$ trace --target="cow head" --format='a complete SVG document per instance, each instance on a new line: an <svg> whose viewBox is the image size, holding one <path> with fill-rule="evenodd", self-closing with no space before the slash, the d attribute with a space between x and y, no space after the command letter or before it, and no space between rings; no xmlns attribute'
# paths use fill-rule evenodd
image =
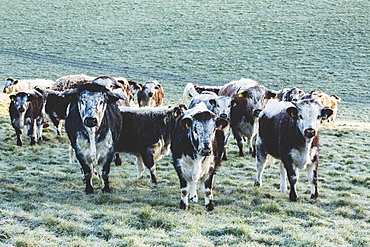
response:
<svg viewBox="0 0 370 247"><path fill-rule="evenodd" d="M100 126L107 106L109 104L114 104L119 99L125 100L121 96L112 92L100 83L99 84L93 83L96 79L90 83L84 84L75 89L62 93L63 96L68 99L75 104L76 104L82 121L84 125L91 128L92 127ZM110 80L110 77L105 77L105 80Z"/></svg>
<svg viewBox="0 0 370 247"><path fill-rule="evenodd" d="M19 114L24 114L27 110L29 108L30 100L31 102L34 98L34 95L30 93L24 92L19 92L18 94L12 95L9 96L14 105L17 110Z"/></svg>
<svg viewBox="0 0 370 247"><path fill-rule="evenodd" d="M298 88L294 87L292 88L287 88L283 90L283 92L278 95L278 99L281 101L291 102L292 101L298 101L300 98L304 93L305 92L301 90Z"/></svg>
<svg viewBox="0 0 370 247"><path fill-rule="evenodd" d="M287 108L287 114L297 122L297 125L302 135L306 138L310 139L318 134L318 129L321 119L325 120L332 115L333 111L330 109L325 107L313 99L309 100L302 100L298 102L292 102L294 106Z"/></svg>
<svg viewBox="0 0 370 247"><path fill-rule="evenodd" d="M216 114L219 117L224 119L229 120L231 107L231 98L227 96L219 96L209 100L209 104L213 107L212 112Z"/></svg>
<svg viewBox="0 0 370 247"><path fill-rule="evenodd" d="M247 110L247 114L248 114L256 119L259 115L261 111L265 108L266 105L268 100L271 99L276 98L278 94L282 92L282 90L278 91L269 90L265 87L258 84L254 85L255 86L241 87L237 92L237 97L240 98L245 99L246 103Z"/></svg>
<svg viewBox="0 0 370 247"><path fill-rule="evenodd" d="M149 98L153 96L156 90L162 90L162 88L160 84L157 81L153 80L155 81L150 81L145 83L143 86L142 90L145 94Z"/></svg>
<svg viewBox="0 0 370 247"><path fill-rule="evenodd" d="M3 93L10 93L11 91L11 86L17 84L18 82L19 81L14 79L10 77L5 80L5 85L3 91Z"/></svg>
<svg viewBox="0 0 370 247"><path fill-rule="evenodd" d="M204 103L200 103L196 107L189 110L192 113L190 114L185 113L185 116L181 119L181 123L186 130L187 128L189 138L195 150L202 156L208 156L212 154L212 144L214 137L216 126L222 129L228 125L228 121L224 119L216 119L216 115L207 109ZM203 109L199 110L197 109L203 108Z"/></svg>

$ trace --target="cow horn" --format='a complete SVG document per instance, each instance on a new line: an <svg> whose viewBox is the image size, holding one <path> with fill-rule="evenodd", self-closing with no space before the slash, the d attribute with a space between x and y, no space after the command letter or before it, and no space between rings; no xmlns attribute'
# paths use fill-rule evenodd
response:
<svg viewBox="0 0 370 247"><path fill-rule="evenodd" d="M270 93L278 95L279 94L283 92L284 91L284 87L285 83L283 80L282 87L279 91L273 90L269 90Z"/></svg>

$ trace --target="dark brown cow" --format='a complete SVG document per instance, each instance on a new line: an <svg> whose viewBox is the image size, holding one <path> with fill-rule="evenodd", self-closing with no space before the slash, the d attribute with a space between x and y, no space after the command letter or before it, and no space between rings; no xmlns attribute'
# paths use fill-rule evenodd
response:
<svg viewBox="0 0 370 247"><path fill-rule="evenodd" d="M225 85L220 89L219 94L221 96L223 95L231 97L232 101L230 120L230 124L234 137L237 142L239 150L239 156L244 156L243 147L243 138L247 136L249 147L249 152L253 155L255 155L254 138L257 132L257 121L259 114L265 106L268 100L271 99L276 98L278 94L283 91L276 91L270 90L254 81L250 79L243 78L238 81L233 81Z"/></svg>
<svg viewBox="0 0 370 247"><path fill-rule="evenodd" d="M12 125L15 130L17 138L17 145L22 147L22 141L21 137L23 128L27 125L28 131L27 135L30 137L30 145L34 145L38 141L42 139L42 132L44 120L43 105L44 100L42 94L37 91L33 89L28 91L19 92L14 95L10 95L11 102L9 107L9 111Z"/></svg>

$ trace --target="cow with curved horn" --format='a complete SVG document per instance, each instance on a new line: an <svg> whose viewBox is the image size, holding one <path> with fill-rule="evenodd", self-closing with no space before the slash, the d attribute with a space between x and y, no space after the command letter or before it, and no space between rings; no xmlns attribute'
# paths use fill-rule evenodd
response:
<svg viewBox="0 0 370 247"><path fill-rule="evenodd" d="M221 88L219 92L219 96L225 95L231 97L232 100L230 118L230 124L234 137L237 142L239 150L239 156L244 156L243 147L243 139L247 137L249 145L249 153L255 156L255 136L257 132L257 121L259 114L264 108L266 105L268 100L275 98L282 92L282 90L278 91L271 90L250 79L241 78L239 81L232 81Z"/></svg>

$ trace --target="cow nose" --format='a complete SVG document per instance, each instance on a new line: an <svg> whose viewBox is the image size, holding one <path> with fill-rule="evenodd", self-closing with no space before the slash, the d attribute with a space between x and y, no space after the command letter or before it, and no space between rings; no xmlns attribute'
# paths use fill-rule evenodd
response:
<svg viewBox="0 0 370 247"><path fill-rule="evenodd" d="M25 109L24 107L20 107L19 110L20 113L22 113L26 110Z"/></svg>
<svg viewBox="0 0 370 247"><path fill-rule="evenodd" d="M253 115L254 117L258 117L262 110L260 109L256 109L258 110L254 110Z"/></svg>
<svg viewBox="0 0 370 247"><path fill-rule="evenodd" d="M314 129L310 128L308 130L307 128L304 132L305 137L310 138L314 137L316 135L316 131Z"/></svg>
<svg viewBox="0 0 370 247"><path fill-rule="evenodd" d="M152 97L153 95L152 91L151 93L150 91L148 94L149 97Z"/></svg>
<svg viewBox="0 0 370 247"><path fill-rule="evenodd" d="M207 148L204 148L198 153L202 156L209 156L211 153L211 149Z"/></svg>
<svg viewBox="0 0 370 247"><path fill-rule="evenodd" d="M228 115L226 113L222 113L221 115L220 113L220 118L227 119Z"/></svg>
<svg viewBox="0 0 370 247"><path fill-rule="evenodd" d="M88 127L92 127L97 126L97 120L96 118L88 117L86 119L85 117L84 124L85 125Z"/></svg>

